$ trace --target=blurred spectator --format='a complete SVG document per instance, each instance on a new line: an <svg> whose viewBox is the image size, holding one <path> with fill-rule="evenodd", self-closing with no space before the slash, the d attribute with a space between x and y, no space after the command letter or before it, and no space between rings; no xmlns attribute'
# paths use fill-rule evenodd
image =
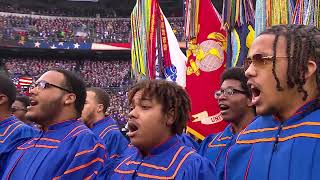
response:
<svg viewBox="0 0 320 180"><path fill-rule="evenodd" d="M32 127L37 128L35 129L40 129L40 125L36 124L36 123L31 121L27 119L26 119L25 115L27 112L27 108L30 104L30 100L28 96L17 96L16 99L12 105L12 107L11 109L13 114L21 121Z"/></svg>
<svg viewBox="0 0 320 180"><path fill-rule="evenodd" d="M29 97L25 96L18 96L12 105L11 109L13 114L20 120L27 124L31 124L32 123L25 118L26 111L27 113L27 108L30 104L30 102Z"/></svg>

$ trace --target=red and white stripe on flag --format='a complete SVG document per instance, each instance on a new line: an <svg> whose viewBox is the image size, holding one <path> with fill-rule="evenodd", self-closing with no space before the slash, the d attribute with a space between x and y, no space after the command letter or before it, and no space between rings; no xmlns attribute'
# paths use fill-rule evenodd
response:
<svg viewBox="0 0 320 180"><path fill-rule="evenodd" d="M31 85L33 81L32 77L20 77L19 80L19 85L24 86L30 86Z"/></svg>

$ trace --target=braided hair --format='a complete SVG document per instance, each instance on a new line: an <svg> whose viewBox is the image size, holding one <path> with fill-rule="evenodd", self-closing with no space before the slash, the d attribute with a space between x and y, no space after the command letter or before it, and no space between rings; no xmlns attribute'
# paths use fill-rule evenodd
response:
<svg viewBox="0 0 320 180"><path fill-rule="evenodd" d="M317 65L316 76L317 89L319 90L320 84L320 29L314 26L298 25L277 25L273 26L260 34L259 36L265 34L275 34L275 39L273 43L273 67L272 72L277 83L276 87L279 91L283 90L275 70L277 49L277 43L280 36L284 36L287 42L287 48L286 50L288 58L287 83L288 87L291 88L297 86L298 92L303 93L303 100L307 99L308 95L307 91L302 87L306 82L305 78L305 74L308 70L307 66L307 62L310 60L314 61Z"/></svg>

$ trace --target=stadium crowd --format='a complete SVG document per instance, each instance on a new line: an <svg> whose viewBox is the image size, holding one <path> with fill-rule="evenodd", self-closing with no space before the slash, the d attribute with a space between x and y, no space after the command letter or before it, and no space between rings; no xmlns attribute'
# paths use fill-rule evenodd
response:
<svg viewBox="0 0 320 180"><path fill-rule="evenodd" d="M40 41L38 40L53 41L65 41L80 42L113 43L128 43L130 36L130 18L77 18L55 17L47 17L21 16L12 14L8 15L0 15L0 33L4 39L19 40L25 41L29 40ZM183 41L184 36L183 25L183 18L174 17L168 19L176 36L179 41Z"/></svg>
<svg viewBox="0 0 320 180"><path fill-rule="evenodd" d="M128 61L119 61L119 60L104 62L106 61L95 61L85 60L80 68L80 71L83 75L85 79L91 86L107 88L110 87L119 87L123 86L128 85L130 79L130 75L129 72L130 66Z"/></svg>
<svg viewBox="0 0 320 180"><path fill-rule="evenodd" d="M60 8L54 7L48 8L30 7L17 7L13 6L9 3L4 2L0 2L1 13L2 12L16 13L25 14L46 15L47 16L57 16L55 15L70 17L96 17L98 13L100 17L107 18L124 17L125 15L124 14L120 12L116 12L114 9L110 8L103 8L99 6L95 7L71 7L73 8L67 7L58 7Z"/></svg>

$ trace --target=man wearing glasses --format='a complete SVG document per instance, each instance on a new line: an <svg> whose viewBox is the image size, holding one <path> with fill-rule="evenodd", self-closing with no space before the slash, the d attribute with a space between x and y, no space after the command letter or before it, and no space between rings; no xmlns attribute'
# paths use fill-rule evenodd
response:
<svg viewBox="0 0 320 180"><path fill-rule="evenodd" d="M77 120L80 116L85 102L86 92L84 82L74 74L68 71L62 70L50 70L42 75L36 82L30 92L30 106L28 106L27 119L35 122L41 125L42 131L40 136L29 141L17 147L17 151L12 154L7 167L2 178L9 179L23 179L27 180L36 179L90 179L95 177L102 167L105 160L105 147L98 137L81 122Z"/></svg>
<svg viewBox="0 0 320 180"><path fill-rule="evenodd" d="M6 76L0 73L0 179L5 167L10 153L16 149L16 147L25 142L33 137L37 136L37 131L21 122L16 117L11 115L10 108L16 97L16 88L12 81Z"/></svg>
<svg viewBox="0 0 320 180"><path fill-rule="evenodd" d="M37 126L34 122L27 120L25 116L27 112L27 108L30 104L30 101L28 96L18 96L12 105L11 110L13 114L14 115L21 121L30 126L33 127L37 128Z"/></svg>
<svg viewBox="0 0 320 180"><path fill-rule="evenodd" d="M254 107L251 102L251 93L249 88L247 85L247 79L245 76L243 68L232 68L227 70L222 74L221 79L221 85L220 89L215 92L215 97L218 101L220 110L221 110L221 115L224 120L230 123L223 131L217 134L210 135L202 142L200 147L198 153L207 158L215 165L219 179L223 179L224 172L225 158L226 153L229 147L234 144L236 138L238 133L243 130L246 126L252 122L255 117L255 111Z"/></svg>
<svg viewBox="0 0 320 180"><path fill-rule="evenodd" d="M295 25L279 25L269 28L258 36L253 43L249 52L246 64L246 70L245 74L248 78L248 83L252 92L252 103L255 105L257 114L261 115L244 130L239 135L235 144L230 148L226 158L225 179L243 179L278 180L282 179L299 180L313 180L320 179L320 166L318 161L320 157L320 113L319 109L320 105L319 99L320 75L319 65L320 59L320 29L313 26Z"/></svg>

